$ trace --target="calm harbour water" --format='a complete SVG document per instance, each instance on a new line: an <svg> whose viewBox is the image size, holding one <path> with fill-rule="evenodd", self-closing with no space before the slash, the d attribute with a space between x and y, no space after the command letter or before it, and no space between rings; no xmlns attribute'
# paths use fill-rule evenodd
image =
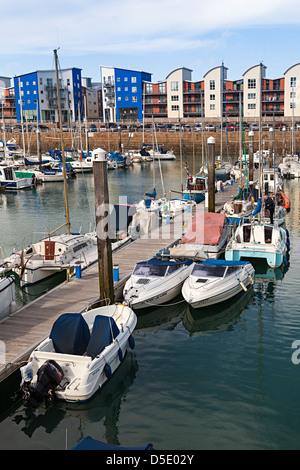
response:
<svg viewBox="0 0 300 470"><path fill-rule="evenodd" d="M129 352L117 372L101 391L85 404L72 405L61 402L42 406L34 411L26 410L20 401L13 402L13 397L19 386L21 376L17 373L1 385L1 412L0 417L1 449L61 449L70 448L81 439L89 435L102 441L128 446L141 445L151 441L157 450L234 449L300 449L300 409L298 404L300 389L300 366L292 363L292 342L300 340L299 265L297 257L300 247L300 181L285 181L285 192L291 200L291 211L287 217L287 227L290 233L291 245L289 264L284 270L266 270L264 265L256 265L256 282L248 292L223 305L203 310L190 310L179 296L171 305L138 313L138 324L134 334L135 349ZM30 233L52 229L64 222L64 210L61 183L40 186L34 191L23 191L17 194L0 193L1 238L0 245L7 255L14 247L21 248L24 240L28 242ZM132 169L109 173L110 202L118 203L119 195L127 195L129 203L137 202L145 191L152 191L153 176L150 164L142 166L136 164ZM70 199L72 229L87 231L94 220L94 188L92 175L78 175L74 181L68 183ZM166 190L180 189L181 166L178 158L176 162L161 162ZM161 187L157 165L158 194ZM21 294L21 298L27 301L32 297Z"/></svg>

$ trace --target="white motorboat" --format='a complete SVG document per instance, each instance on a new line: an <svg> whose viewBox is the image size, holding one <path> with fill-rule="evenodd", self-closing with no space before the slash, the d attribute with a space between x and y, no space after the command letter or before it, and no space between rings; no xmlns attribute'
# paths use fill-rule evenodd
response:
<svg viewBox="0 0 300 470"><path fill-rule="evenodd" d="M178 198L174 198L166 201L161 208L161 215L164 220L168 217L171 219L175 217L179 214L186 211L191 212L192 212L192 208L196 206L196 202L192 200L182 199Z"/></svg>
<svg viewBox="0 0 300 470"><path fill-rule="evenodd" d="M66 313L59 316L53 325L49 336L36 347L31 354L28 362L21 370L22 379L21 386L24 396L26 406L35 408L53 393L56 398L70 402L80 402L88 400L100 389L116 370L123 360L128 347L134 348L134 340L132 335L137 322L136 314L127 306L123 304L115 304L90 310L83 313Z"/></svg>
<svg viewBox="0 0 300 470"><path fill-rule="evenodd" d="M254 275L255 271L252 265L248 262L238 262L219 260L214 260L210 259L194 265L192 272L185 282L182 288L182 294L185 300L194 308L200 308L210 306L230 299L241 292L243 290L247 290L247 286L254 283Z"/></svg>
<svg viewBox="0 0 300 470"><path fill-rule="evenodd" d="M34 186L35 182L32 177L23 177L17 178L13 165L0 165L0 188L7 190L18 190L22 189L31 188Z"/></svg>
<svg viewBox="0 0 300 470"><path fill-rule="evenodd" d="M235 199L234 200L226 202L223 207L222 211L226 216L229 220L231 225L236 224L238 225L241 221L247 219L251 215L254 210L254 205L251 200Z"/></svg>
<svg viewBox="0 0 300 470"><path fill-rule="evenodd" d="M193 218L187 229L186 233L179 243L169 249L170 255L172 258L179 259L191 259L199 261L202 261L208 258L218 258L223 252L231 234L231 229L227 222L225 214L212 213L206 212L196 212Z"/></svg>
<svg viewBox="0 0 300 470"><path fill-rule="evenodd" d="M86 234L60 234L44 238L37 242L30 245L25 249L19 252L12 254L3 260L2 264L6 271L13 271L18 275L22 286L36 283L56 273L69 268L74 269L78 266L82 270L94 263L98 258L96 233L88 233Z"/></svg>
<svg viewBox="0 0 300 470"><path fill-rule="evenodd" d="M190 260L182 262L178 262L171 260L162 260L157 258L153 258L149 260L137 263L131 276L125 284L123 292L124 299L133 309L141 309L161 305L171 300L180 294L183 283L190 273L194 263Z"/></svg>
<svg viewBox="0 0 300 470"><path fill-rule="evenodd" d="M15 301L15 280L14 276L9 276L5 277L1 277L0 280L0 319L1 319L13 312L16 306ZM0 269L0 274L4 274L4 269Z"/></svg>
<svg viewBox="0 0 300 470"><path fill-rule="evenodd" d="M161 148L156 148L155 150L151 149L149 151L150 157L155 160L176 160L176 157L172 150L164 150Z"/></svg>
<svg viewBox="0 0 300 470"><path fill-rule="evenodd" d="M281 266L285 259L289 246L289 242L286 230L280 227L257 221L253 221L251 222L243 223L238 226L232 238L226 247L225 254L225 259L227 260L236 261L255 258L265 259L269 266L273 268Z"/></svg>
<svg viewBox="0 0 300 470"><path fill-rule="evenodd" d="M71 162L70 163L75 172L79 173L80 172L86 173L94 171L93 170L93 158L90 156L88 156L84 158L80 158Z"/></svg>
<svg viewBox="0 0 300 470"><path fill-rule="evenodd" d="M265 168L263 170L263 180L264 190L265 194L271 193L273 194L276 192L281 190L283 186L283 180L281 175L277 168ZM258 183L257 186L258 188Z"/></svg>
<svg viewBox="0 0 300 470"><path fill-rule="evenodd" d="M300 161L298 156L294 155L286 155L288 156L284 157L282 163L279 164L279 168L283 177L286 178L300 178Z"/></svg>

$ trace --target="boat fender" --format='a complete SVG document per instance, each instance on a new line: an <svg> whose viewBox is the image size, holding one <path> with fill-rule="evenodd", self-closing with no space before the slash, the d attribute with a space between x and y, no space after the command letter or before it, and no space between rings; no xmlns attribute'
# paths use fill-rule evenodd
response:
<svg viewBox="0 0 300 470"><path fill-rule="evenodd" d="M134 339L132 335L130 335L128 341L129 345L131 349L134 349L135 345L135 343Z"/></svg>
<svg viewBox="0 0 300 470"><path fill-rule="evenodd" d="M251 275L248 276L250 284L252 284L253 286L254 282L254 281L252 277L251 276Z"/></svg>
<svg viewBox="0 0 300 470"><path fill-rule="evenodd" d="M112 371L110 366L107 362L104 367L104 372L107 378L109 379L112 375Z"/></svg>
<svg viewBox="0 0 300 470"><path fill-rule="evenodd" d="M123 359L123 354L121 348L119 348L118 353L119 359L121 363Z"/></svg>
<svg viewBox="0 0 300 470"><path fill-rule="evenodd" d="M247 289L243 282L241 281L240 280L240 284L245 292L246 290L247 292Z"/></svg>

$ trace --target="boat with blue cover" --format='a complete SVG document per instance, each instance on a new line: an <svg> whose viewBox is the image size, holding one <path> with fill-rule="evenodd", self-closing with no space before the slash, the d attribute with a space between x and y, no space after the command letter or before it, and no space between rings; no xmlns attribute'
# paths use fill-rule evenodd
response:
<svg viewBox="0 0 300 470"><path fill-rule="evenodd" d="M126 447L118 445L109 444L96 440L89 436L88 436L82 440L70 449L73 450L102 450L107 451L111 450L115 451L124 450L154 450L153 447L152 443L147 443L146 445L138 447Z"/></svg>
<svg viewBox="0 0 300 470"><path fill-rule="evenodd" d="M123 294L125 302L129 304L134 309L141 309L160 305L168 302L180 294L183 283L189 275L193 267L193 262L189 260L178 262L172 260L164 260L157 258L153 258L148 260L137 263L132 274L124 286Z"/></svg>
<svg viewBox="0 0 300 470"><path fill-rule="evenodd" d="M194 265L192 272L185 282L182 288L182 294L185 300L194 308L202 308L223 302L235 296L244 290L246 291L248 285L252 285L254 281L254 267L248 262L244 261L229 261L223 260L209 259L201 263Z"/></svg>
<svg viewBox="0 0 300 470"><path fill-rule="evenodd" d="M115 304L89 310L83 313L67 313L60 315L54 323L49 336L36 347L31 354L28 362L21 370L22 379L21 388L23 392L26 406L35 408L46 399L54 394L55 398L71 402L80 402L88 400L95 392L101 388L116 370L122 362L128 347L134 348L134 340L132 335L137 322L136 314L126 304Z"/></svg>

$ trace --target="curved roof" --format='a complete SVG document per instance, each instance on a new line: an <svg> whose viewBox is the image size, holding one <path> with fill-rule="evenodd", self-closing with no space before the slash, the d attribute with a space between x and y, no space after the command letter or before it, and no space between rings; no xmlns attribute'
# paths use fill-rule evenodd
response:
<svg viewBox="0 0 300 470"><path fill-rule="evenodd" d="M212 68L208 71L207 71L203 77L204 78L212 71L216 69L224 67L223 68L227 70L229 69L223 65L219 65L221 66L217 66Z"/></svg>
<svg viewBox="0 0 300 470"><path fill-rule="evenodd" d="M263 67L266 69L267 68L264 64L260 63L260 64L255 65L251 67L244 72L243 76L247 73L252 69L256 67L262 66Z"/></svg>
<svg viewBox="0 0 300 470"><path fill-rule="evenodd" d="M300 63L296 63L298 64L295 64L288 68L284 73L284 75L291 69L294 67L299 66L300 64Z"/></svg>
<svg viewBox="0 0 300 470"><path fill-rule="evenodd" d="M185 67L179 67L175 69L167 75L166 80L167 80L170 75L179 70L183 70L181 69L187 70L191 72L193 72L193 70Z"/></svg>

